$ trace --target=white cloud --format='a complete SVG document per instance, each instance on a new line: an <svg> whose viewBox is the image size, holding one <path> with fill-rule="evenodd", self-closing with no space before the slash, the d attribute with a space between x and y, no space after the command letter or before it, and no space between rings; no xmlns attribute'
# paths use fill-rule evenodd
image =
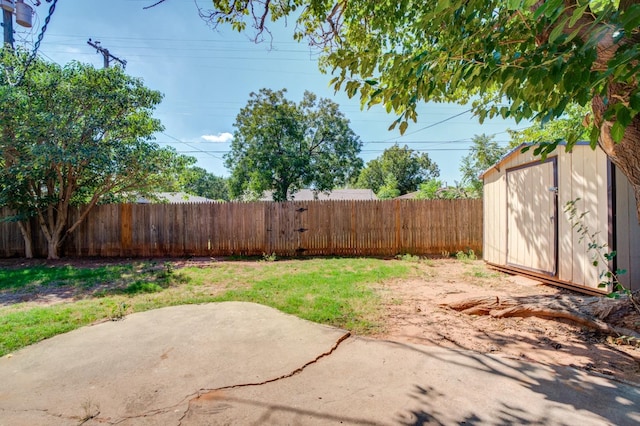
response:
<svg viewBox="0 0 640 426"><path fill-rule="evenodd" d="M227 132L223 132L216 135L202 135L201 138L208 142L223 143L229 142L233 139L233 135L232 134Z"/></svg>

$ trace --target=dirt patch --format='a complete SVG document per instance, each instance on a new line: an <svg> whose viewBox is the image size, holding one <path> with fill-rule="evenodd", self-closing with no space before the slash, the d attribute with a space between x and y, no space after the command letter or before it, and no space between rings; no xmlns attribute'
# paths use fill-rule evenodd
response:
<svg viewBox="0 0 640 426"><path fill-rule="evenodd" d="M503 356L553 365L565 365L640 384L640 349L629 345L619 345L609 341L607 337L586 328L563 321L535 318L496 318L463 314L447 307L445 304L476 296L492 296L505 297L566 294L571 292L545 285L523 277L505 275L489 269L480 261L461 262L444 259L435 261L427 261L418 266L422 278L385 283L380 289L384 299L386 331L375 337L396 341L441 346L449 348L470 350L483 353L499 354ZM621 326L630 327L640 330L640 316L633 313L633 317L620 318Z"/></svg>

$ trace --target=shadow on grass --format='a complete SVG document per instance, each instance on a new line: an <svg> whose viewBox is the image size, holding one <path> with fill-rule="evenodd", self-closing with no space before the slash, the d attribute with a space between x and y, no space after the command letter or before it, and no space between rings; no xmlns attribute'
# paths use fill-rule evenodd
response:
<svg viewBox="0 0 640 426"><path fill-rule="evenodd" d="M93 297L102 297L112 295L132 295L159 292L169 287L175 283L182 283L186 281L185 277L175 271L172 263L159 264L155 262L130 262L128 263L83 267L68 265L36 265L8 268L0 268L0 306L33 301L47 304Z"/></svg>

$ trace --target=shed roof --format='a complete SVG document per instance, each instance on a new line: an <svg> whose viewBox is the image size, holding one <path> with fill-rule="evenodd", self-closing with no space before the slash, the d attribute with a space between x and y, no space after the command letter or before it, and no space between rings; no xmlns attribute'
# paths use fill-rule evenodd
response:
<svg viewBox="0 0 640 426"><path fill-rule="evenodd" d="M521 153L521 150L526 147L531 147L535 146L535 143L522 143L508 152L502 156L500 160L483 172L479 177L481 179L493 171L499 171L502 165ZM577 141L574 146L590 146L590 142L586 141ZM558 144L560 146L566 146L566 142L563 141Z"/></svg>
<svg viewBox="0 0 640 426"><path fill-rule="evenodd" d="M419 191L413 191L415 192L410 192L394 198L396 199L415 199Z"/></svg>

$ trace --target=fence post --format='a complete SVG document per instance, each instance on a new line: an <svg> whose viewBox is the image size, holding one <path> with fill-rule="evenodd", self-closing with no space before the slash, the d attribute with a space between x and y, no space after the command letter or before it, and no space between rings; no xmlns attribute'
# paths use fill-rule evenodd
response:
<svg viewBox="0 0 640 426"><path fill-rule="evenodd" d="M394 204L395 216L395 240L394 255L400 254L401 244L401 238L402 240L401 231L402 231L401 226L402 225L401 218L401 199L396 199Z"/></svg>
<svg viewBox="0 0 640 426"><path fill-rule="evenodd" d="M132 204L120 204L120 214L121 252L123 255L128 256L132 254Z"/></svg>

